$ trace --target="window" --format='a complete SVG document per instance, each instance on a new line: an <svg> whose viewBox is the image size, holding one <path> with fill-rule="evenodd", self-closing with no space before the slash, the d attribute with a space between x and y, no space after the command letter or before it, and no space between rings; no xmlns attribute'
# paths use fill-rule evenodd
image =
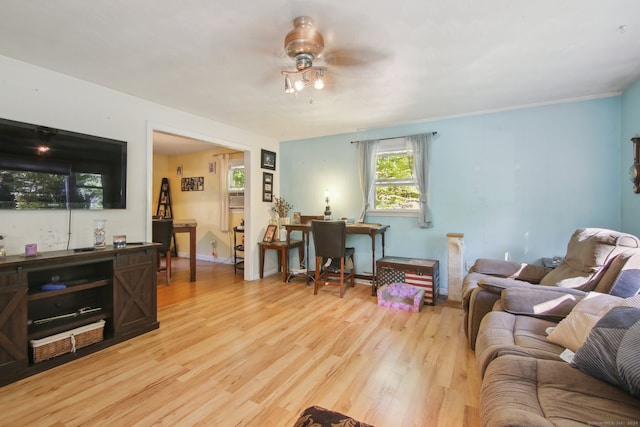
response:
<svg viewBox="0 0 640 427"><path fill-rule="evenodd" d="M244 192L245 180L245 168L243 164L239 165L230 165L229 172L229 180L228 178L229 186L229 192Z"/></svg>
<svg viewBox="0 0 640 427"><path fill-rule="evenodd" d="M419 207L420 193L417 183L413 166L414 160L413 151L406 146L404 139L395 139L380 142L376 156L376 173L374 186L373 209L387 211L417 211Z"/></svg>
<svg viewBox="0 0 640 427"><path fill-rule="evenodd" d="M229 209L243 209L244 207L245 172L245 168L243 163L243 159L232 159L229 164L229 169L228 182L229 186L228 190L229 194Z"/></svg>

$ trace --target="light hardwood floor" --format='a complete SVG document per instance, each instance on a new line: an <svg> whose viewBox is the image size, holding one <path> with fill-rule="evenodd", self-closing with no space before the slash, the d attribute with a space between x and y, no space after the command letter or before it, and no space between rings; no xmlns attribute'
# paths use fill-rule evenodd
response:
<svg viewBox="0 0 640 427"><path fill-rule="evenodd" d="M171 286L166 286L162 275L157 279L160 329L0 389L0 425L7 426L135 426L159 425L178 426L204 425L221 426L292 426L301 411L312 404L340 411L378 427L477 426L480 379L473 352L467 347L462 328L462 312L454 303L428 306L419 314L378 307L368 285L358 284L339 299L337 287L323 287L316 297L300 278L286 285L277 274L258 281L245 282L233 273L233 266L198 262L198 282L188 283L188 262L180 258L175 264Z"/></svg>

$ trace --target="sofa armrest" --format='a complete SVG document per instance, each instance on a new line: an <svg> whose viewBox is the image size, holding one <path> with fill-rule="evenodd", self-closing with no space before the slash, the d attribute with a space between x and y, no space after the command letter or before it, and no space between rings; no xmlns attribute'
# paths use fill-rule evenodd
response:
<svg viewBox="0 0 640 427"><path fill-rule="evenodd" d="M542 266L531 264L492 259L480 258L473 265L472 270L479 273L498 277L509 278L520 280L532 283L538 283L550 270Z"/></svg>
<svg viewBox="0 0 640 427"><path fill-rule="evenodd" d="M548 320L558 321L564 319L580 300L582 300L588 293L574 289L538 286L529 288L515 288L505 289L501 294L501 305L503 310L512 314L519 315L525 315Z"/></svg>
<svg viewBox="0 0 640 427"><path fill-rule="evenodd" d="M503 290L513 288L537 288L541 285L535 285L528 282L509 278L496 277L492 277L488 276L481 279L477 282L478 286L490 292L497 294L501 294Z"/></svg>

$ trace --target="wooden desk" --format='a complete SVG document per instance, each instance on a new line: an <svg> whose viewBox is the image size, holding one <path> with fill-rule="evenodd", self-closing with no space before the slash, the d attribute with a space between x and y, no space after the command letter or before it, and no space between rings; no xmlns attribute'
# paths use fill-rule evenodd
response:
<svg viewBox="0 0 640 427"><path fill-rule="evenodd" d="M372 257L372 275L356 274L356 278L361 278L372 281L372 286L376 275L376 271L375 236L380 234L382 247L382 257L385 257L385 232L391 226L387 225L364 223L357 223L353 224L347 224L346 228L347 234L360 234L369 235L371 239ZM308 256L309 252L309 234L311 230L311 223L303 224L287 224L283 225L287 232L287 242L290 242L290 231L301 231L303 241L305 242L306 252L305 260L308 274L309 268ZM375 296L375 286L372 287L372 296Z"/></svg>
<svg viewBox="0 0 640 427"><path fill-rule="evenodd" d="M174 219L173 225L173 229L174 233L189 233L189 240L190 244L189 248L190 268L190 281L193 282L196 280L196 231L197 223L195 219Z"/></svg>
<svg viewBox="0 0 640 427"><path fill-rule="evenodd" d="M259 277L263 279L264 273L264 261L265 251L268 249L273 249L278 251L278 264L279 272L282 271L283 279L286 283L289 269L288 264L288 253L290 249L298 248L300 260L304 255L304 249L302 240L287 239L286 241L258 242L259 248Z"/></svg>

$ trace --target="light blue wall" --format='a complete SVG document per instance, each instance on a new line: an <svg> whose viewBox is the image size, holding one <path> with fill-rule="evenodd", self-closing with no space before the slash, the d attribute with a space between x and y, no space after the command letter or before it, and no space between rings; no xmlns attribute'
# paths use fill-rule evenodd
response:
<svg viewBox="0 0 640 427"><path fill-rule="evenodd" d="M640 80L638 80L622 94L621 137L622 154L621 159L622 164L621 168L622 194L622 228L626 231L636 235L640 236L640 194L635 194L631 183L628 177L628 170L633 163L634 159L633 150L633 145L630 140L633 137L640 137Z"/></svg>
<svg viewBox="0 0 640 427"><path fill-rule="evenodd" d="M322 214L324 189L330 189L334 217L358 217L362 205L357 174L356 146L349 141L376 137L380 138L437 131L432 147L431 198L434 228L418 229L415 218L373 217L368 220L392 225L386 237L386 254L436 259L440 260L441 286L447 293L447 233L465 233L465 261L472 262L479 257L503 258L506 251L515 261L536 262L542 257L564 254L569 237L576 228L587 227L620 228L620 184L621 166L620 135L620 96L493 113L306 140L280 142L280 194L294 205L294 210L307 214ZM371 270L370 241L365 238L351 238L351 243L356 246L358 272Z"/></svg>

